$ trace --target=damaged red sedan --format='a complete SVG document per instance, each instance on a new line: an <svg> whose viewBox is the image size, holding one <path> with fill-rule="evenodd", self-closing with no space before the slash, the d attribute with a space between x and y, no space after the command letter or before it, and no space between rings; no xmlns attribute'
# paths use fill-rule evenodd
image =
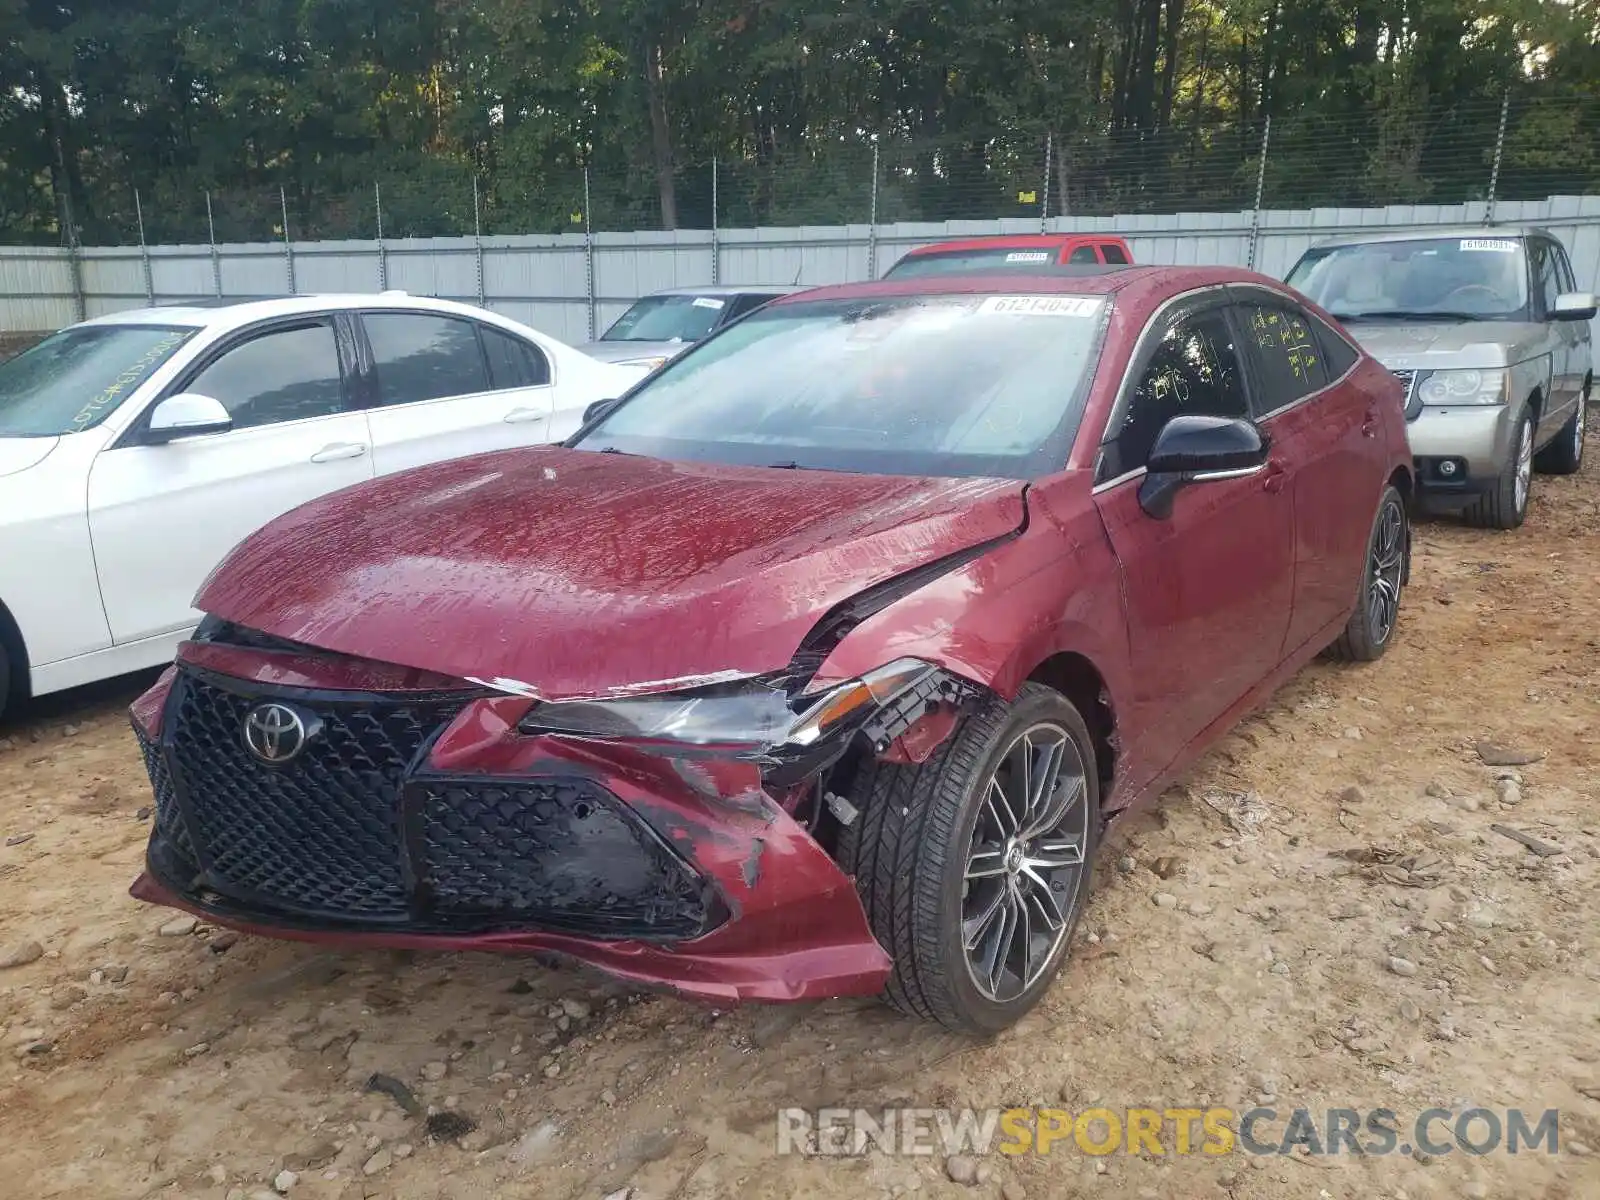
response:
<svg viewBox="0 0 1600 1200"><path fill-rule="evenodd" d="M1223 269L1132 268L1085 277L915 279L817 290L777 302L700 344L592 418L567 445L466 458L376 480L303 506L244 541L202 587L203 625L132 714L156 793L156 823L135 895L241 929L346 946L542 951L715 1001L885 993L901 1009L972 1033L1003 1029L1037 1002L1065 960L1105 823L1160 786L1313 655L1375 659L1392 640L1408 565L1411 474L1399 385L1311 304L1259 275Z"/></svg>

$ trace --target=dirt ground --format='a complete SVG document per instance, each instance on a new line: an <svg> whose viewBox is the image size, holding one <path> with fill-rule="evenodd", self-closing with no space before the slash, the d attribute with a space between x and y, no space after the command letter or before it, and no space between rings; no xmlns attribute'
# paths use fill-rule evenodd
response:
<svg viewBox="0 0 1600 1200"><path fill-rule="evenodd" d="M44 956L0 972L0 1193L17 1197L257 1197L287 1168L295 1199L541 1197L984 1197L1600 1197L1600 467L1600 454L1582 478L1537 480L1530 523L1514 535L1479 533L1445 520L1422 523L1398 644L1374 667L1312 666L1107 847L1075 956L1039 1011L995 1043L969 1044L861 1001L719 1012L614 986L588 974L509 958L337 954L199 929L160 932L172 916L127 898L147 837L148 789L123 711L140 680L48 701L0 735L0 954L36 940ZM773 1112L781 1106L1250 1106L1265 1096L1279 1107L1390 1107L1405 1121L1427 1107L1560 1108L1563 1153L1266 1159L1137 1155L986 1158L983 1183L953 1183L943 1157L826 1159L776 1155ZM1255 791L1270 817L1244 837L1209 802ZM1481 739L1540 756L1510 785L1479 757ZM452 1140L427 1135L427 1108L468 1116L477 1128ZM374 1072L402 1081L421 1113L363 1088ZM1560 848L1542 857L1490 827L1500 823Z"/></svg>

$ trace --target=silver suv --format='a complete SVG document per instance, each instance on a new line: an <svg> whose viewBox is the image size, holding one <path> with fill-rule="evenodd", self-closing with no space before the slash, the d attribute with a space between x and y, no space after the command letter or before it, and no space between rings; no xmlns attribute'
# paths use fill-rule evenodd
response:
<svg viewBox="0 0 1600 1200"><path fill-rule="evenodd" d="M1538 228L1468 227L1330 239L1308 249L1288 275L1288 282L1339 319L1364 348L1397 375L1406 386L1408 435L1416 463L1420 498L1433 507L1463 509L1470 522L1486 527L1516 529L1525 518L1533 470L1566 475L1578 470L1583 450L1585 408L1593 381L1590 321L1597 315L1595 294L1578 291L1566 250L1552 234Z"/></svg>

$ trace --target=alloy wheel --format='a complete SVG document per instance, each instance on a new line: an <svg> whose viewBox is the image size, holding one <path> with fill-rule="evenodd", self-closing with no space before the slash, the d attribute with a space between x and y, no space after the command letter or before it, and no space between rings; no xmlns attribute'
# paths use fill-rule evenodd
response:
<svg viewBox="0 0 1600 1200"><path fill-rule="evenodd" d="M1017 734L986 781L967 856L962 903L962 936L968 973L982 996L998 1004L1014 1000L1035 984L1055 958L1070 930L1081 895L1090 816L1084 763L1074 742L1062 726L1041 722Z"/></svg>
<svg viewBox="0 0 1600 1200"><path fill-rule="evenodd" d="M1368 598L1369 632L1374 645L1381 646L1393 631L1397 617L1404 566L1405 542L1405 516L1399 503L1390 497L1385 503L1379 518L1369 555Z"/></svg>
<svg viewBox="0 0 1600 1200"><path fill-rule="evenodd" d="M1529 417L1524 420L1521 431L1516 464L1515 489L1514 494L1517 513L1523 512L1527 506L1533 470L1534 446L1533 420Z"/></svg>
<svg viewBox="0 0 1600 1200"><path fill-rule="evenodd" d="M1586 396L1580 392L1577 403L1577 410L1575 415L1572 448L1574 461L1581 461L1584 446L1586 413Z"/></svg>

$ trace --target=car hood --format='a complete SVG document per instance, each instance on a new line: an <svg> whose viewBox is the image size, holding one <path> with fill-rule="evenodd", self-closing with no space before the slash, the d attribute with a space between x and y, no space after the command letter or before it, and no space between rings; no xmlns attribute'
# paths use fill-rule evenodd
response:
<svg viewBox="0 0 1600 1200"><path fill-rule="evenodd" d="M1544 327L1533 323L1484 321L1414 323L1358 320L1344 323L1347 330L1369 354L1391 369L1434 369L1457 368L1492 369L1510 365L1536 352L1545 335Z"/></svg>
<svg viewBox="0 0 1600 1200"><path fill-rule="evenodd" d="M252 629L325 649L488 683L505 691L555 699L663 691L783 669L823 613L873 584L1017 530L1025 522L1024 485L1016 480L915 478L709 465L551 447L511 451L439 464L356 486L295 510L246 539L206 582L195 602L201 610Z"/></svg>
<svg viewBox="0 0 1600 1200"><path fill-rule="evenodd" d="M10 438L0 437L0 477L16 474L38 465L56 448L60 441L59 437L44 437Z"/></svg>
<svg viewBox="0 0 1600 1200"><path fill-rule="evenodd" d="M666 358L674 357L690 347L694 343L678 341L626 341L619 340L590 342L577 347L584 353L603 362L616 363L661 357Z"/></svg>

